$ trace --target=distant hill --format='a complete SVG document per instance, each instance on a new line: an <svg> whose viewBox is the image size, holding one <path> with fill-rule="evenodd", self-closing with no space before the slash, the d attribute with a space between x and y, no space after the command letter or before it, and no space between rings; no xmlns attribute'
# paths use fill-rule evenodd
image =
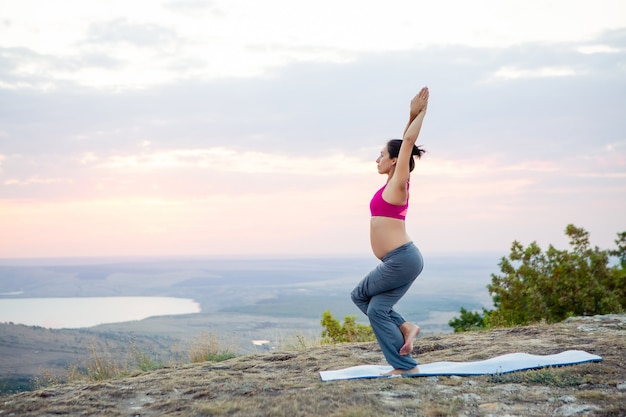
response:
<svg viewBox="0 0 626 417"><path fill-rule="evenodd" d="M602 362L492 376L401 378L321 382L318 372L363 364L385 364L377 343L329 345L240 356L223 362L175 366L103 382L55 386L37 391L5 396L0 400L0 415L31 416L81 415L132 416L420 416L626 416L626 368L624 360L626 349L626 315L575 318L553 325L537 325L476 332L427 336L418 339L413 352L420 362L481 360L507 353L522 352L546 355L572 349L582 350L604 357Z"/></svg>
<svg viewBox="0 0 626 417"><path fill-rule="evenodd" d="M61 374L67 372L68 367L73 364L79 366L85 363L92 355L94 350L120 357L127 356L133 347L143 352L149 352L156 357L168 357L172 344L176 342L174 338L163 336L156 336L137 335L130 332L98 332L87 329L49 329L9 323L0 323L0 391L26 387L32 378L43 373Z"/></svg>

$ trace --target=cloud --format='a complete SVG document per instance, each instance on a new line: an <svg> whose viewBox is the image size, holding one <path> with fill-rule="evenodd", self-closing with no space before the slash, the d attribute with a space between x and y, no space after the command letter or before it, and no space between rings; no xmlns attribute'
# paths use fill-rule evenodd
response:
<svg viewBox="0 0 626 417"><path fill-rule="evenodd" d="M436 162L432 164L426 163L423 174L435 177L443 176L451 178L472 177L481 176L485 175L490 177L494 172L509 173L517 173L522 172L535 174L536 173L542 174L559 171L560 169L554 161L549 161L528 159L522 162L510 163L503 163L503 161L488 155L481 158L467 159L444 159L437 157Z"/></svg>
<svg viewBox="0 0 626 417"><path fill-rule="evenodd" d="M156 46L160 48L165 44L177 41L178 37L174 31L166 27L154 24L136 23L131 23L127 19L119 18L111 21L95 22L89 28L84 42L88 45L93 46L100 46L108 44L126 44L143 49L144 48L152 48Z"/></svg>
<svg viewBox="0 0 626 417"><path fill-rule="evenodd" d="M49 178L31 177L26 179L16 179L12 178L4 181L4 185L13 186L27 186L35 184L50 184L72 182L71 180L64 178Z"/></svg>
<svg viewBox="0 0 626 417"><path fill-rule="evenodd" d="M544 67L532 69L524 69L506 66L498 69L493 75L494 77L499 78L507 79L530 78L557 77L572 76L576 75L575 69L567 67Z"/></svg>
<svg viewBox="0 0 626 417"><path fill-rule="evenodd" d="M296 64L273 71L271 75L255 79L230 78L212 81L182 80L148 90L128 90L113 92L63 84L63 89L38 93L32 90L0 90L0 100L13 103L2 116L0 128L10 134L2 146L4 152L53 153L57 150L79 153L92 152L100 157L136 153L147 140L156 151L228 147L240 152L256 150L269 153L325 155L334 150L369 160L387 139L400 136L406 120L406 109L412 92L427 84L431 87L432 99L422 138L429 150L458 156L491 153L518 155L528 152L556 157L575 152L582 146L590 146L588 137L594 136L594 146L616 141L615 132L626 129L624 118L619 115L625 104L619 88L626 82L620 54L580 54L573 44L519 46L512 50L466 48L462 47L430 48L411 53L401 52L362 55L351 63ZM21 75L20 81L36 86L55 82L43 69L35 74ZM543 68L571 69L572 75L552 77L528 77ZM503 68L513 68L508 78L494 78L493 74ZM591 102L594 110L594 120L580 116ZM626 37L616 38L612 41L626 45Z"/></svg>
<svg viewBox="0 0 626 417"><path fill-rule="evenodd" d="M299 176L320 176L346 175L371 172L372 162L366 164L357 158L339 154L326 155L319 157L311 157L253 151L247 151L239 152L233 149L222 147L216 148L175 150L144 153L136 155L113 156L98 165L103 168L127 172L132 171L139 171L146 172L158 170L193 169L217 171L222 173L229 172L234 172L258 175L271 174L287 174Z"/></svg>
<svg viewBox="0 0 626 417"><path fill-rule="evenodd" d="M601 178L618 179L625 178L626 180L626 172L619 172L615 173L581 173L576 175L583 178Z"/></svg>
<svg viewBox="0 0 626 417"><path fill-rule="evenodd" d="M583 54L592 54L613 53L617 53L621 52L621 49L609 45L601 44L594 44L590 45L584 45L577 48L577 51Z"/></svg>
<svg viewBox="0 0 626 417"><path fill-rule="evenodd" d="M425 83L431 88L431 101L420 139L427 152L412 178L413 235L433 248L466 247L506 247L514 237L534 239L556 225L556 234L569 221L602 229L612 239L624 208L624 142L626 103L625 29L553 41L513 42L513 46L463 45L449 41L424 45L409 40L418 37L408 17L398 23L406 26L379 42L391 41L400 33L411 32L405 43L352 47L349 35L336 44L314 36L275 42L276 33L228 40L233 28L219 32L244 12L254 21L254 11L234 10L222 1L191 11L200 4L186 2L151 8L144 19L139 8L126 16L106 14L81 21L62 20L58 25L77 25L61 40L74 48L62 49L51 34L50 42L14 44L1 31L0 74L0 213L19 220L11 230L14 236L26 236L20 225L41 214L21 250L38 247L42 254L53 245L63 226L78 218L74 240L80 248L102 235L102 248L114 253L124 233L137 232L133 245L166 252L174 240L186 251L220 251L220 239L236 226L239 235L249 237L248 252L258 246L305 251L308 244L322 245L332 236L328 250L367 249L367 201L385 179L376 174L374 160L387 139L400 137L406 123L409 99ZM95 219L107 219L88 236L78 236ZM253 70L244 76L232 68L249 59ZM234 253L241 242L230 242L223 247ZM219 55L206 45L218 43ZM187 13L195 13L202 18L187 20ZM89 16L90 7L76 6ZM356 20L363 23L374 17L363 16ZM268 61L251 62L265 54ZM308 228L298 230L304 217ZM51 232L42 239L39 229ZM204 32L208 21L216 25Z"/></svg>
<svg viewBox="0 0 626 417"><path fill-rule="evenodd" d="M181 0L177 1L172 1L164 3L164 7L169 10L185 13L191 12L196 13L200 11L204 11L208 10L213 11L217 10L217 2L213 1L201 0Z"/></svg>
<svg viewBox="0 0 626 417"><path fill-rule="evenodd" d="M14 4L7 11L6 24L0 30L4 48L24 48L47 58L48 64L39 73L48 75L47 83L20 82L12 85L60 85L67 81L86 87L116 91L151 87L190 79L206 81L231 77L250 77L271 76L278 69L300 63L349 63L366 55L394 52L414 53L424 49L457 46L491 50L530 44L544 46L572 43L589 45L600 44L616 49L609 38L602 42L597 39L606 29L624 27L624 5L618 1L603 1L601 7L591 7L587 3L556 1L542 7L541 13L521 3L503 5L496 1L482 1L475 5L458 2L435 3L391 2L382 7L363 7L356 1L335 2L329 0L307 5L271 0L263 3L177 1L160 2L146 1L122 2L113 7L76 1L64 0L53 7L38 5L39 14L32 14L33 1ZM416 22L415 16L429 16ZM66 62L70 64L70 71L63 67ZM454 17L448 11L455 8Z"/></svg>
<svg viewBox="0 0 626 417"><path fill-rule="evenodd" d="M93 74L98 71L102 72L117 71L123 69L123 62L107 54L90 51L85 53L64 57L48 54L42 54L28 48L0 48L0 62L4 65L0 66L0 90L32 90L46 93L50 91L68 87L74 89L81 84L80 79L81 74Z"/></svg>

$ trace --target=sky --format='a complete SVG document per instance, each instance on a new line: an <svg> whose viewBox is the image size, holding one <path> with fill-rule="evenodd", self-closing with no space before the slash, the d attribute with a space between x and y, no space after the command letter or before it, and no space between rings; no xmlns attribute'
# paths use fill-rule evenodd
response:
<svg viewBox="0 0 626 417"><path fill-rule="evenodd" d="M427 151L412 174L407 231L424 254L493 253L506 257L513 241L566 248L565 226L570 223L589 231L592 245L612 249L618 232L626 231L626 3L620 0L578 1L487 0L395 1L319 0L315 2L231 0L89 0L0 0L0 258L34 258L109 256L372 256L369 244L369 199L387 179L377 173L375 159L388 139L401 137L408 117L409 102L422 86L430 87L429 109L418 141Z"/></svg>

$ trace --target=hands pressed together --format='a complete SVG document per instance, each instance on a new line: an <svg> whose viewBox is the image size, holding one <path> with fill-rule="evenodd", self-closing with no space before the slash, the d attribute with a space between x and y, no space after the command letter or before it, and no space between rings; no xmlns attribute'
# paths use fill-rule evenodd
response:
<svg viewBox="0 0 626 417"><path fill-rule="evenodd" d="M420 91L411 101L410 106L410 110L411 118L415 117L421 112L426 110L428 102L429 94L428 87L423 87Z"/></svg>

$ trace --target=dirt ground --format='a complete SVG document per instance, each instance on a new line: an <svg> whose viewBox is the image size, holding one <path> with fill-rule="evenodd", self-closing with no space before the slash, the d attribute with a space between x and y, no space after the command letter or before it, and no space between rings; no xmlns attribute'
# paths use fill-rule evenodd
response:
<svg viewBox="0 0 626 417"><path fill-rule="evenodd" d="M574 349L586 351L604 358L600 362L491 376L384 378L326 382L320 381L319 372L364 364L386 364L376 343L345 344L311 347L300 350L263 353L237 357L223 362L207 363L160 369L104 382L54 386L42 390L0 397L0 416L360 416L626 416L626 314L571 319L562 323L423 337L416 341L413 353L421 363L480 360L507 353L522 352L543 355Z"/></svg>

